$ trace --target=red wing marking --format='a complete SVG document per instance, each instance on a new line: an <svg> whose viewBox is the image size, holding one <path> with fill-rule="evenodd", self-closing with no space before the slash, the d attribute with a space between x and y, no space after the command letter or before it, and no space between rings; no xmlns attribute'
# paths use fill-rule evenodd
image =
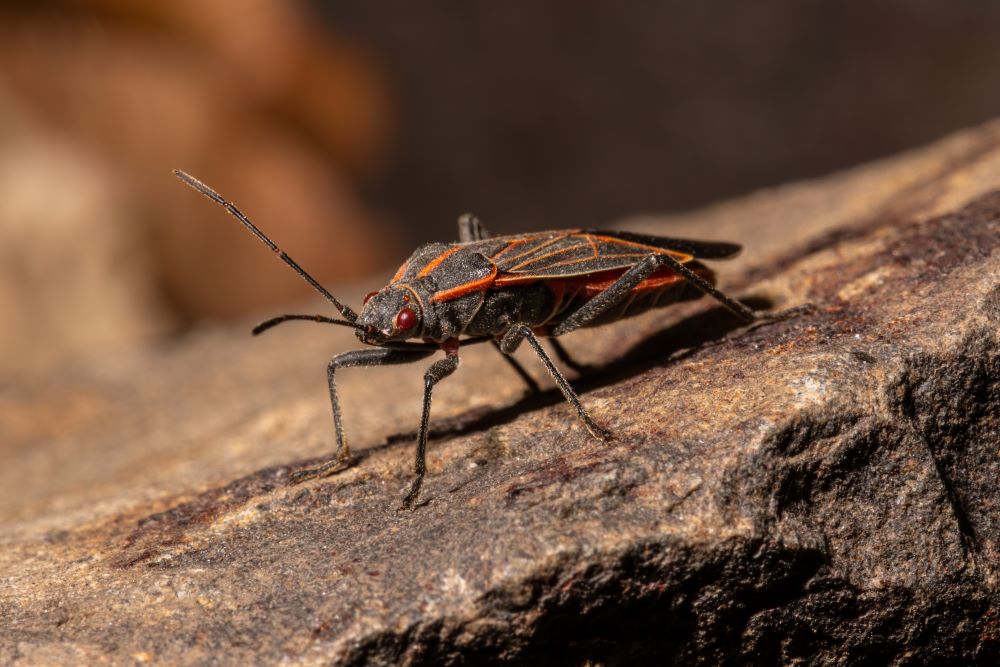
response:
<svg viewBox="0 0 1000 667"><path fill-rule="evenodd" d="M431 302L438 302L449 301L460 297L472 292L479 291L485 291L494 285L494 280L497 274L497 267L493 266L491 272L487 275L481 278L459 285L455 287L437 292L431 298Z"/></svg>
<svg viewBox="0 0 1000 667"><path fill-rule="evenodd" d="M695 258L692 255L676 251L666 249L608 236L592 234L591 236L604 242L641 248L650 252L643 253L644 256L653 252L661 254L670 254L682 262L686 262Z"/></svg>
<svg viewBox="0 0 1000 667"><path fill-rule="evenodd" d="M576 259L553 263L546 266L546 269L560 268L591 261L599 257L595 256ZM631 258L637 260L635 263L637 263L647 256L646 254L620 254L602 255L599 259L614 258ZM524 266L532 262L526 262L511 270L515 271L519 270ZM537 258L540 260L545 258Z"/></svg>
<svg viewBox="0 0 1000 667"><path fill-rule="evenodd" d="M538 281L540 277L531 275L505 274L496 278L493 286L498 288L503 287L526 284Z"/></svg>
<svg viewBox="0 0 1000 667"><path fill-rule="evenodd" d="M523 257L537 252L541 249L563 240L576 232L572 231L568 231L560 235L556 235L540 244L507 259L507 262L514 261ZM531 237L527 237L521 241L518 245L522 243L526 243L531 240Z"/></svg>
<svg viewBox="0 0 1000 667"><path fill-rule="evenodd" d="M489 258L492 261L496 261L500 257L509 251L518 246L522 245L528 241L524 238L522 238L512 241L498 252Z"/></svg>
<svg viewBox="0 0 1000 667"><path fill-rule="evenodd" d="M506 270L513 272L517 272L534 263L543 261L557 255L571 252L588 247L588 245L592 248L593 253L590 257L547 265L550 267L562 266L583 261L588 261L597 258L598 255L596 247L592 244L588 244L581 243L556 250L540 256L529 259Z"/></svg>
<svg viewBox="0 0 1000 667"><path fill-rule="evenodd" d="M662 248L628 240L621 240L609 235L574 231L546 238L528 237L517 253L506 253L497 263L500 269L500 284L522 284L533 279L558 279L587 276L608 271L630 268L647 256L657 254L667 254L683 263L690 263L694 258L691 254Z"/></svg>
<svg viewBox="0 0 1000 667"><path fill-rule="evenodd" d="M509 274L501 275L495 279L494 284L497 288L542 281L560 298L563 294L583 290L588 300L609 287L624 274L627 268L621 268L577 276L545 278L527 274ZM684 280L681 276L676 275L667 267L663 267L634 287L632 292L638 292L657 289Z"/></svg>
<svg viewBox="0 0 1000 667"><path fill-rule="evenodd" d="M455 245L450 247L432 260L417 274L417 278L425 277L428 275L448 257L453 254L461 250L461 246Z"/></svg>
<svg viewBox="0 0 1000 667"><path fill-rule="evenodd" d="M640 260L652 253L647 253L609 253L600 256L603 258L627 258L638 259ZM690 258L688 255L678 255L681 257Z"/></svg>

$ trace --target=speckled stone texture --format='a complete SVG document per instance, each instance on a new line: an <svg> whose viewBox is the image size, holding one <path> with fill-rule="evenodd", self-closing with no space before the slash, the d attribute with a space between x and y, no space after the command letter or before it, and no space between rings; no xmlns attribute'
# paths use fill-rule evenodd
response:
<svg viewBox="0 0 1000 667"><path fill-rule="evenodd" d="M0 664L333 664L634 663L659 658L687 663L918 664L936 661L994 663L1000 659L1000 354L1000 125L992 124L950 138L926 149L815 182L792 185L673 219L626 220L630 229L735 240L747 246L740 260L714 264L726 289L778 308L811 301L813 312L784 322L744 329L707 299L566 337L565 345L594 368L575 382L592 414L618 436L610 445L592 440L554 389L528 397L515 374L486 345L464 351L462 368L437 390L423 503L413 512L396 512L409 475L424 364L342 373L346 428L357 453L355 466L333 477L291 487L288 473L310 464L333 448L324 377L327 357L357 345L350 333L303 323L252 340L244 328L208 330L150 356L110 359L97 369L70 369L58 377L0 387L0 520ZM544 373L524 350L520 357L540 379Z"/></svg>

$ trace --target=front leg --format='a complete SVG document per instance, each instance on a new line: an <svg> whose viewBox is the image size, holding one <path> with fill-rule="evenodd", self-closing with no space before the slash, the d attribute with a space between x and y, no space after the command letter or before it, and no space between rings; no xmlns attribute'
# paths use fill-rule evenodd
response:
<svg viewBox="0 0 1000 667"><path fill-rule="evenodd" d="M598 425L583 407L578 397L568 382L546 353L537 338L528 326L520 323L511 327L504 335L500 343L500 350L508 355L513 353L523 340L527 340L550 374L555 381L567 400L575 409L579 417L593 436L604 442L612 438L610 432Z"/></svg>
<svg viewBox="0 0 1000 667"><path fill-rule="evenodd" d="M294 484L337 472L345 467L350 456L350 451L343 430L341 413L335 381L335 373L338 368L389 365L409 363L425 358L435 352L434 348L426 349L416 347L412 349L394 349L378 348L349 351L336 356L329 362L327 372L328 383L337 447L333 457L315 468L297 471L291 475L290 480Z"/></svg>
<svg viewBox="0 0 1000 667"><path fill-rule="evenodd" d="M426 470L425 456L429 422L432 393L433 388L436 383L453 373L459 367L458 345L456 340L445 344L446 357L436 362L429 367L424 376L424 390L422 415L417 440L414 472L416 476L412 483L403 500L401 509L409 509L413 504L419 493Z"/></svg>

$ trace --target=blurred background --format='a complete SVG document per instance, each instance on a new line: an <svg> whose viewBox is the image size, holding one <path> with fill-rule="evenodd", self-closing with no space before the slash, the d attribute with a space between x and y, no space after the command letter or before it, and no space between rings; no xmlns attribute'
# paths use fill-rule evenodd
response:
<svg viewBox="0 0 1000 667"><path fill-rule="evenodd" d="M323 282L345 285L393 270L420 241L454 239L456 215L471 209L497 233L606 224L625 215L679 211L774 184L821 174L900 151L1000 114L1000 4L984 0L686 1L609 3L592 0L552 0L536 3L301 0L1 0L0 10L0 379L166 342L199 324L261 313L308 295L308 289L222 211L175 181L170 169L183 168L222 191ZM360 295L341 291L339 297L358 305Z"/></svg>

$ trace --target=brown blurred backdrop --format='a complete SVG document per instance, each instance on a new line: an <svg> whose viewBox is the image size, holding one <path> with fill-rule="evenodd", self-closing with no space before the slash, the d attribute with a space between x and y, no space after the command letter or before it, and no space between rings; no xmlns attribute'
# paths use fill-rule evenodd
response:
<svg viewBox="0 0 1000 667"><path fill-rule="evenodd" d="M451 239L457 214L473 209L497 232L606 223L629 213L673 211L891 154L1000 113L1000 4L973 0L912 0L809 2L799 0L605 3L594 0L554 0L538 3L287 0L43 0L5 2L0 11L0 374L33 371L162 341L201 320L231 318L304 296L308 289L217 208L180 185L169 173L178 166L202 178L235 201L319 279L340 283L394 268L419 241Z"/></svg>

